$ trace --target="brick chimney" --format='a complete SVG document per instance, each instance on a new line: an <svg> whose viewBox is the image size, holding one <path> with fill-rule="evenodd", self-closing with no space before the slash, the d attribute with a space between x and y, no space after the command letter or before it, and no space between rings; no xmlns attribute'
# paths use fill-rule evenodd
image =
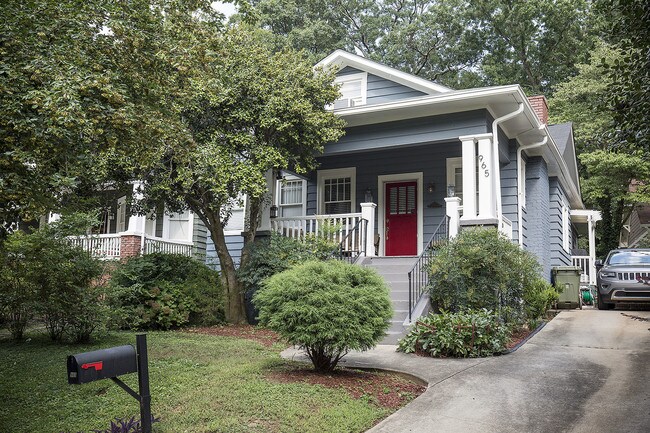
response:
<svg viewBox="0 0 650 433"><path fill-rule="evenodd" d="M537 95L539 96L534 96L528 97L528 99L539 120L544 124L548 125L548 106L546 98L542 95Z"/></svg>

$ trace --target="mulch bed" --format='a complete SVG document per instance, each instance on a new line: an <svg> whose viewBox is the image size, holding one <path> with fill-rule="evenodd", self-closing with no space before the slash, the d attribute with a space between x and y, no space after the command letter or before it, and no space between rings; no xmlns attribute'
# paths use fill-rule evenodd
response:
<svg viewBox="0 0 650 433"><path fill-rule="evenodd" d="M271 381L281 383L295 383L299 382L322 386L335 389L343 389L354 399L366 398L381 407L392 409L400 408L425 391L427 386L412 381L396 373L372 371L364 371L345 368L339 368L329 374L317 373L309 367L297 366L283 366L267 373L266 378ZM266 347L270 347L283 340L278 334L268 329L247 325L224 325L218 326L192 328L185 331L200 334L241 338L258 342Z"/></svg>
<svg viewBox="0 0 650 433"><path fill-rule="evenodd" d="M268 380L281 383L294 383L299 382L322 386L334 389L343 389L354 399L365 398L381 407L395 409L402 407L426 390L426 386L412 381L396 373L372 371L364 371L345 368L340 368L329 374L318 373L306 367L294 367L288 366L265 375Z"/></svg>

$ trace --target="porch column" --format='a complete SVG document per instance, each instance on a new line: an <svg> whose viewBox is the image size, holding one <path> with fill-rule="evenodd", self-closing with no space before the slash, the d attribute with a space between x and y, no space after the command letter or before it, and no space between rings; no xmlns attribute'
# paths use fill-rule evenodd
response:
<svg viewBox="0 0 650 433"><path fill-rule="evenodd" d="M597 277L596 275L595 260L596 255L595 236L595 223L593 215L588 215L588 231L589 253L589 285L595 285Z"/></svg>
<svg viewBox="0 0 650 433"><path fill-rule="evenodd" d="M376 256L374 241L375 235L375 216L377 205L371 202L366 203L361 203L361 217L367 221L365 236L365 256Z"/></svg>
<svg viewBox="0 0 650 433"><path fill-rule="evenodd" d="M122 258L134 256L144 253L146 219L146 215L130 215L128 220L127 231L121 234L120 243L121 243L120 250ZM143 196L140 190L141 182L133 182L133 197L134 201L142 200Z"/></svg>
<svg viewBox="0 0 650 433"><path fill-rule="evenodd" d="M464 201L463 206L463 220L467 219L471 220L475 219L477 215L476 204L476 175L475 171L476 167L476 142L474 136L468 136L464 137L460 137L462 144L462 170L463 192Z"/></svg>
<svg viewBox="0 0 650 433"><path fill-rule="evenodd" d="M478 215L479 219L496 219L496 205L495 200L497 183L494 174L492 140L490 136L483 136L478 139L478 184L479 194Z"/></svg>
<svg viewBox="0 0 650 433"><path fill-rule="evenodd" d="M263 204L264 207L261 212L260 223L258 227L258 231L265 232L270 231L271 229L270 207L275 205L276 201L276 187L277 181L275 178L274 170L268 170L265 175L267 186L268 192L270 199ZM248 215L247 210L245 210L245 215Z"/></svg>
<svg viewBox="0 0 650 433"><path fill-rule="evenodd" d="M448 238L452 239L456 237L458 233L460 224L460 207L461 199L458 197L445 197L446 209L446 214L449 219Z"/></svg>
<svg viewBox="0 0 650 433"><path fill-rule="evenodd" d="M144 234L145 231L146 217L145 215L130 215L128 221L127 232L131 234ZM133 182L133 197L134 201L142 200L143 196L142 192L140 190L141 182Z"/></svg>

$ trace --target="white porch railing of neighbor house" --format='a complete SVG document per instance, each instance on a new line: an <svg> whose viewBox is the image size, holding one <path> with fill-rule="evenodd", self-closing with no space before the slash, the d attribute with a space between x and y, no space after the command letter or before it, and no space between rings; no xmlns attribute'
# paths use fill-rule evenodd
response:
<svg viewBox="0 0 650 433"><path fill-rule="evenodd" d="M120 234L101 234L103 235L73 236L68 238L72 245L81 247L84 250L89 252L92 256L103 259L119 259L121 252L121 241Z"/></svg>
<svg viewBox="0 0 650 433"><path fill-rule="evenodd" d="M191 242L176 240L173 241L155 237L145 236L144 249L143 254L159 253L174 254L178 254L188 256L192 256L193 248L193 243Z"/></svg>
<svg viewBox="0 0 650 433"><path fill-rule="evenodd" d="M581 268L580 282L585 284L596 285L595 276L595 267L592 273L591 266L591 261L589 256L572 256L572 260L573 266ZM595 279L592 282L592 277Z"/></svg>

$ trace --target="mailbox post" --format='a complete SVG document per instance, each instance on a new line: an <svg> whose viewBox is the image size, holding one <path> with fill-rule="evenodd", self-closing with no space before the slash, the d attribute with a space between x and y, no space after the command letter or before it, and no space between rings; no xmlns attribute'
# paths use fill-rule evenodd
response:
<svg viewBox="0 0 650 433"><path fill-rule="evenodd" d="M140 406L142 433L151 433L152 426L151 405L151 399L149 387L148 360L146 334L136 334L136 349L131 345L120 346L67 356L68 384L81 384L109 378L139 402ZM139 393L138 394L116 376L138 372Z"/></svg>

